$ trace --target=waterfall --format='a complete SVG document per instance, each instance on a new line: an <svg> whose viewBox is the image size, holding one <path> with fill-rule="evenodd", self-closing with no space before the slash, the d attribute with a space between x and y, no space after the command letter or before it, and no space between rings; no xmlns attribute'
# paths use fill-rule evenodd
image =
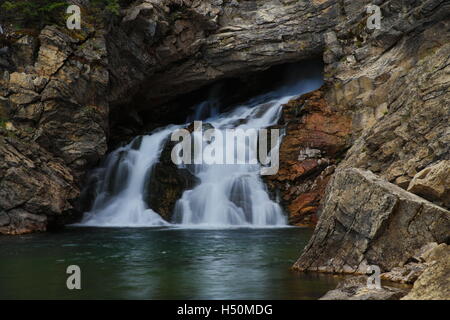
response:
<svg viewBox="0 0 450 320"><path fill-rule="evenodd" d="M174 222L186 226L220 227L241 226L252 226L257 227L286 225L286 219L279 205L270 199L265 186L260 176L260 166L246 164L242 165L234 164L212 165L199 164L193 165L195 174L201 183L193 189L186 191L176 205L174 215ZM269 95L255 100L234 110L234 111L204 120L204 122L211 124L216 130L224 130L228 128L245 129L256 129L265 128L277 123L281 110L281 106L289 101L290 96L271 100ZM254 153L258 150L251 150L247 140L239 143L246 143L245 148L248 152Z"/></svg>
<svg viewBox="0 0 450 320"><path fill-rule="evenodd" d="M79 225L90 226L119 227L140 227L169 225L169 223L162 219L157 213L150 209L144 200L144 188L146 179L151 171L152 166L158 161L164 142L172 131L176 129L176 126L169 126L150 135L136 138L129 144L114 151L108 156L104 167L93 173L93 178L99 180L97 187L97 194L91 211L85 213L83 219Z"/></svg>
<svg viewBox="0 0 450 320"><path fill-rule="evenodd" d="M146 181L150 175L153 165L157 163L165 143L173 131L186 126L176 126L172 125L158 130L152 134L136 138L131 143L112 152L107 158L103 167L95 171L91 177L96 183L95 198L91 210L85 214L78 226L128 227L169 226L226 228L231 227L258 227L281 226L288 224L280 206L270 198L265 185L260 177L260 164L229 164L217 165L197 164L185 165L198 179L199 183L192 190L186 190L176 204L171 223L164 220L148 206L144 198ZM276 124L280 117L282 106L295 96L314 90L323 83L319 70L309 70L300 80L296 77L294 81L275 90L252 99L228 112L219 113L216 99L213 95L198 105L193 115L189 117L187 125L192 121L201 119L218 130L223 131L230 128L241 129L262 129ZM193 135L193 140L202 138ZM248 140L245 147L249 148Z"/></svg>

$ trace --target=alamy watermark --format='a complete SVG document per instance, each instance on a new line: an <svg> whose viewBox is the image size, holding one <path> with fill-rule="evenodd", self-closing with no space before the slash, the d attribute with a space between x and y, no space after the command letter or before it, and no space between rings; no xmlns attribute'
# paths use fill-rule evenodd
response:
<svg viewBox="0 0 450 320"><path fill-rule="evenodd" d="M67 279L66 281L66 285L69 290L81 290L81 268L77 265L71 265L67 267L66 272L66 273L70 275Z"/></svg>
<svg viewBox="0 0 450 320"><path fill-rule="evenodd" d="M366 12L370 15L367 20L366 27L371 30L376 29L378 30L381 29L381 18L382 20L381 8L377 5L370 4L366 8ZM77 5L71 5L67 8L66 12L69 16L66 21L66 25L69 30L75 30L73 29L80 30L81 28L81 8Z"/></svg>
<svg viewBox="0 0 450 320"><path fill-rule="evenodd" d="M367 274L368 272L369 276L367 280L367 288L370 289L381 289L381 276L380 278L381 271L379 266L375 265L369 265L367 269Z"/></svg>
<svg viewBox="0 0 450 320"><path fill-rule="evenodd" d="M80 30L81 28L81 10L79 6L77 5L71 5L67 8L66 13L70 15L67 19L66 21L66 25L69 30L75 30L73 29Z"/></svg>
<svg viewBox="0 0 450 320"><path fill-rule="evenodd" d="M172 149L171 158L174 164L179 165L199 164L216 165L220 165L224 164L229 165L261 165L260 175L272 175L277 173L279 168L279 153L280 133L280 129L255 129L251 128L245 129L240 128L219 130L214 128L210 128L204 131L202 121L194 121L194 128L193 133L186 129L178 129L173 132L170 140L178 142ZM270 148L269 145L269 131L270 133Z"/></svg>
<svg viewBox="0 0 450 320"><path fill-rule="evenodd" d="M375 29L380 30L381 28L381 21L382 17L381 13L381 9L379 6L375 5L368 5L366 10L367 14L371 14L370 15L367 20L367 28L371 30Z"/></svg>

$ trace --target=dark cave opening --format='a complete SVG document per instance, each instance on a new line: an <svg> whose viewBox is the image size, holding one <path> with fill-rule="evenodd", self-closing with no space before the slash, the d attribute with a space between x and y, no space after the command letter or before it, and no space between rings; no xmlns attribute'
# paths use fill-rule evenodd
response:
<svg viewBox="0 0 450 320"><path fill-rule="evenodd" d="M189 93L173 97L168 101L163 102L147 100L143 91L134 96L129 103L112 108L110 115L110 126L109 149L114 149L118 146L128 142L136 136L148 133L159 127L171 124L182 124L193 119L197 106L201 103L207 101L213 101L214 105L207 106L206 111L213 107L219 112L224 112L254 97L293 83L300 78L307 78L320 74L323 80L323 61L318 58L293 63L281 64L269 68L263 71L227 78L213 82ZM196 120L203 120L207 115L199 113Z"/></svg>

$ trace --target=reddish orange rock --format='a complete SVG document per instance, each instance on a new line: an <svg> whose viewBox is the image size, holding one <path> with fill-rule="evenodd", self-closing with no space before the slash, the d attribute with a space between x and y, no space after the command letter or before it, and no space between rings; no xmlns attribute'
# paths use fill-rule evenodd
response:
<svg viewBox="0 0 450 320"><path fill-rule="evenodd" d="M316 213L328 182L334 171L335 165L343 156L348 146L351 129L351 120L349 116L335 112L327 104L323 96L322 88L290 101L284 106L280 124L285 126L286 134L280 147L280 169L276 175L266 177L269 189L280 196L281 203L289 215L289 222L294 225L311 226L317 222Z"/></svg>

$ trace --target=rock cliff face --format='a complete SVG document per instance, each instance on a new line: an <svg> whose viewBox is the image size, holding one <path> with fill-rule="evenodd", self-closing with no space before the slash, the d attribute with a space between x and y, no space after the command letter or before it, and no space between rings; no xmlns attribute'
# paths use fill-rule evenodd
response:
<svg viewBox="0 0 450 320"><path fill-rule="evenodd" d="M317 209L334 166L323 171L327 164L368 169L384 178L437 204L449 208L446 202L449 183L446 179L449 175L448 163L442 160L449 158L449 148L448 119L450 115L449 105L448 58L450 49L448 45L449 33L441 30L448 30L448 3L441 1L410 2L388 1L382 5L382 29L373 31L366 28L367 15L363 9L367 1L344 2L336 25L324 34L325 87L320 90L324 96L321 104L329 107L328 121L337 116L342 120L334 133L346 140L335 146L340 152L334 154L324 149L317 137L319 130L330 130L325 119L320 120L321 128L314 127L314 122L299 112L291 125L287 125L287 133L280 151L281 169L279 175L269 178L269 187L276 189L293 224L310 224L315 222ZM284 116L292 110L292 102L284 109ZM341 159L341 154L349 147L349 151ZM293 128L296 124L300 131Z"/></svg>
<svg viewBox="0 0 450 320"><path fill-rule="evenodd" d="M199 88L216 80L265 69L273 65L320 55L323 47L322 33L336 23L337 12L334 1L323 2L275 1L191 1L171 0L159 1L147 0L137 2L122 11L119 17L109 24L94 28L89 17L82 24L82 30L74 32L58 26L47 26L40 30L13 32L5 25L6 33L1 35L0 67L0 123L2 127L0 145L7 160L3 162L0 174L0 204L2 233L21 233L45 230L50 216L62 223L77 209L74 201L79 193L86 171L96 165L106 152L109 135L125 119L134 123L141 121L137 112L143 110L149 114L149 122L160 123L177 121L179 115L185 116L188 111L171 108L167 102L182 94ZM12 152L8 141L14 141L33 154L26 157L19 152ZM26 205L30 198L42 194L44 190L61 190L41 198L42 203ZM42 176L35 179L44 183L27 183L29 173ZM59 199L50 211L47 204L53 196ZM86 1L76 3L87 5Z"/></svg>
<svg viewBox="0 0 450 320"><path fill-rule="evenodd" d="M267 178L269 188L279 195L292 224L309 225L319 222L312 240L296 265L296 269L341 272L363 272L365 263L377 263L386 271L403 264L412 251L431 241L440 243L448 241L448 166L450 138L448 124L449 110L449 2L441 0L411 1L390 0L380 3L383 17L381 30L369 30L366 26L367 14L364 7L372 1L328 0L319 1L265 0L252 1L148 0L135 2L107 26L96 28L84 23L82 31L74 32L54 26L22 33L8 31L2 36L0 56L0 232L14 234L45 230L65 223L79 212L76 203L85 173L105 155L110 134L126 123L142 124L142 116L149 123L175 122L189 113L174 99L215 81L263 70L274 65L322 56L325 63L325 86L319 90L292 101L285 106L281 123L286 129L286 136L281 147L279 175ZM167 202L172 204L180 192L166 195ZM154 173L165 178L167 167L162 167ZM160 182L169 185L181 184L177 179Z"/></svg>
<svg viewBox="0 0 450 320"><path fill-rule="evenodd" d="M0 233L19 234L50 229L73 219L80 213L77 202L86 172L98 163L107 150L111 135L134 134L133 126L161 124L183 120L189 111L175 98L222 79L242 76L280 64L323 56L325 85L321 89L290 102L284 107L281 125L287 130L280 152L280 170L278 175L267 178L269 188L280 197L292 224L312 225L319 221L314 236L294 268L300 270L365 273L365 264L378 264L394 278L396 267L403 268L412 252L429 242L449 242L449 187L450 47L450 2L443 0L408 1L336 0L245 0L137 0L108 23L95 28L87 18L78 32L50 25L40 30L11 31L6 25L0 39ZM189 179L172 178L171 168L162 164L154 173L163 185L189 187ZM366 28L368 4L379 4L383 17L380 31ZM430 297L423 284L433 280L430 272L422 274L409 297ZM157 208L166 215L180 193L178 189L163 195L168 208ZM446 264L436 264L438 275L449 269ZM154 199L148 199L155 209L160 204ZM89 1L75 1L83 6Z"/></svg>
<svg viewBox="0 0 450 320"><path fill-rule="evenodd" d="M448 58L450 50L448 28L449 24L448 13L449 4L444 1L414 1L406 3L399 1L389 1L382 6L384 17L381 30L368 34L358 21L345 23L326 35L327 48L325 54L327 80L333 83L333 88L327 92L326 97L329 103L342 111L351 110L353 123L352 130L354 141L341 167L357 167L367 169L406 189L413 178L418 172L440 160L449 158L448 118L450 114L449 103Z"/></svg>
<svg viewBox="0 0 450 320"><path fill-rule="evenodd" d="M289 215L289 223L296 225L313 225L317 222L316 213L328 182L333 173L337 163L343 156L349 146L351 129L351 118L332 110L323 97L324 88L318 90L291 101L283 107L281 122L286 131L286 135L283 139L280 149L280 168L278 174L265 178L271 191L279 194L281 201Z"/></svg>
<svg viewBox="0 0 450 320"><path fill-rule="evenodd" d="M8 40L9 45L3 52L5 63L0 69L0 113L2 126L0 144L2 161L0 175L0 208L3 217L0 232L15 234L46 230L49 224L58 225L69 219L75 211L75 201L80 191L80 181L86 170L94 166L107 150L108 112L107 92L108 80L104 39L101 33L87 30L74 37L52 26L47 26L37 36L13 34Z"/></svg>
<svg viewBox="0 0 450 320"><path fill-rule="evenodd" d="M55 226L61 218L68 219L73 212L73 201L78 197L79 192L71 172L66 166L62 159L54 158L52 154L34 143L28 143L0 128L1 133L0 140L0 197L1 201L0 212L0 233L13 234L21 234L31 231L44 231Z"/></svg>
<svg viewBox="0 0 450 320"><path fill-rule="evenodd" d="M321 201L321 208L318 212L319 222L310 242L293 268L300 270L312 270L328 272L365 273L367 264L376 264L384 271L392 271L389 277L401 280L403 276L395 277L396 268L403 268L412 252L429 242L448 243L450 236L449 216L447 198L448 187L449 131L448 119L450 114L449 77L449 3L444 1L412 1L407 3L399 1L387 1L381 6L383 15L381 30L371 31L365 27L364 12L342 21L325 35L325 79L329 87L325 92L325 100L336 112L349 115L352 119L350 148L338 166L334 177ZM424 271L409 263L408 271L419 274ZM436 287L437 295L449 297L447 293Z"/></svg>
<svg viewBox="0 0 450 320"><path fill-rule="evenodd" d="M308 1L274 0L229 1L169 0L159 1L146 0L142 4L128 9L121 23L108 36L108 51L112 53L110 61L111 67L111 85L114 99L123 100L130 96L130 92L140 91L140 103L144 109L148 103L154 105L219 79L265 69L271 65L297 61L307 58L321 56L323 45L322 33L337 23L338 10L337 1Z"/></svg>

